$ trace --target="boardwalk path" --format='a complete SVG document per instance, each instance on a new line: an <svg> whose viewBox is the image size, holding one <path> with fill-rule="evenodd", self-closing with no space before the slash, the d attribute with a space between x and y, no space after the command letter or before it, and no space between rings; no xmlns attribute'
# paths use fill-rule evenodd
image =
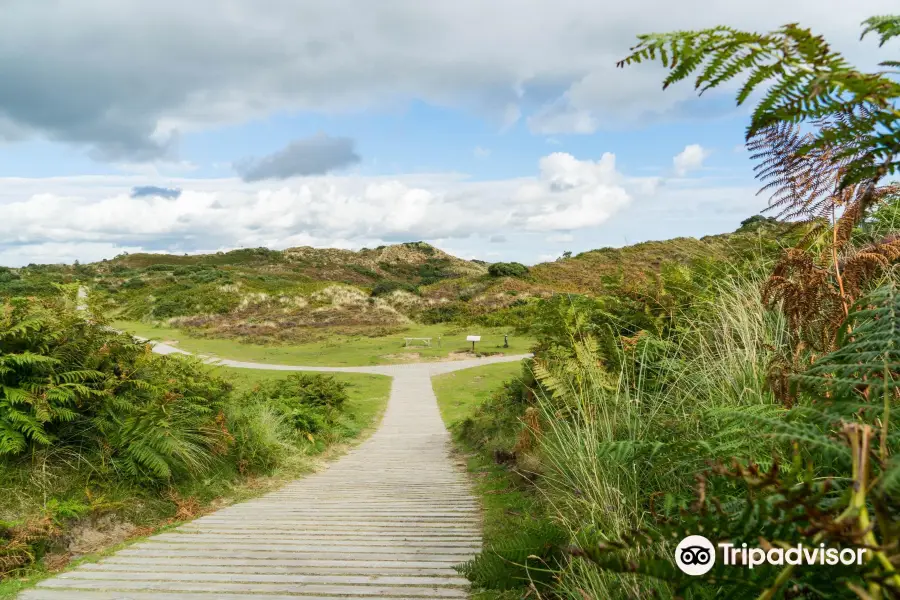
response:
<svg viewBox="0 0 900 600"><path fill-rule="evenodd" d="M477 504L470 494L465 475L451 462L448 433L441 420L430 380L433 375L484 364L522 360L523 355L451 362L344 368L282 366L221 360L222 365L243 368L374 373L393 377L392 391L383 421L374 435L322 472L294 482L274 493L223 509L129 547L105 559L53 577L18 596L22 600L204 600L380 598L466 598L466 583L451 567L475 555L481 546ZM165 354L182 351L159 343L154 351Z"/></svg>

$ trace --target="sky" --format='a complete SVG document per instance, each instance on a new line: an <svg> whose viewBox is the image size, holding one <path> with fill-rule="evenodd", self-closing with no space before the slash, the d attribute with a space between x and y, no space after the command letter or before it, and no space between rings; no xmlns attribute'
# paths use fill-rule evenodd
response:
<svg viewBox="0 0 900 600"><path fill-rule="evenodd" d="M0 265L95 261L127 252L193 253L263 246L279 249L297 246L360 248L421 239L461 257L534 263L600 247L727 232L768 206L753 177L753 164L742 143L751 107L734 105L734 87L696 96L690 82L662 91L663 68L649 63L617 70L638 34L723 25L763 31L796 21L824 35L856 65L869 69L896 49L879 49L875 38L858 41L863 18L895 11L894 0L680 0L585 1L581 0L190 0L0 0Z"/></svg>

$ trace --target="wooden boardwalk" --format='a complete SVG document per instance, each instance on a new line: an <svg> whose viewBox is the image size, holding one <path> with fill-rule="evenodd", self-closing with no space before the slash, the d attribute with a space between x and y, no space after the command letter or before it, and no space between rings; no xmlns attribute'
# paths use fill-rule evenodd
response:
<svg viewBox="0 0 900 600"><path fill-rule="evenodd" d="M385 374L394 377L388 408L377 433L324 471L294 482L276 492L223 509L129 547L96 563L86 564L46 580L18 596L23 600L203 600L381 598L466 598L468 585L452 567L472 557L481 547L478 503L472 496L464 472L450 458L449 436L440 418L430 379L435 374L493 362L521 360L521 356L454 362L352 368L290 367L219 361L235 367L293 370L336 370ZM164 354L173 349L158 344L156 350Z"/></svg>

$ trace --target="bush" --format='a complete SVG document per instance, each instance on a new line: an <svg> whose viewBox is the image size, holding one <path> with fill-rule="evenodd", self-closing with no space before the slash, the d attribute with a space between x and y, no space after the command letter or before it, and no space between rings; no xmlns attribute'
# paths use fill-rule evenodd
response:
<svg viewBox="0 0 900 600"><path fill-rule="evenodd" d="M390 294L398 290L406 291L418 295L420 294L419 288L412 284L396 281L381 281L374 286L371 293L371 297L376 297Z"/></svg>
<svg viewBox="0 0 900 600"><path fill-rule="evenodd" d="M246 395L246 402L268 402L296 432L313 434L322 432L334 424L348 398L346 390L347 384L336 380L333 376L302 374L293 374L283 379L262 385Z"/></svg>
<svg viewBox="0 0 900 600"><path fill-rule="evenodd" d="M428 258L426 262L420 265L417 273L420 281L420 285L429 285L437 282L455 275L452 269L452 265L450 260L445 258L435 259L437 258Z"/></svg>
<svg viewBox="0 0 900 600"><path fill-rule="evenodd" d="M464 314L463 309L459 304L447 304L429 308L422 311L418 316L418 320L425 324L432 324L452 322Z"/></svg>
<svg viewBox="0 0 900 600"><path fill-rule="evenodd" d="M510 383L460 425L458 434L478 450L512 466L514 472L531 472L537 497L547 499L547 514L537 511L530 519L554 522L568 533L562 547L588 540L596 546L600 539L621 539L657 510L686 508L693 499L694 475L724 451L740 460L770 461L784 450L768 437L747 435L748 428L726 423L722 414L746 407L755 411L775 409L775 399L765 379L773 361L788 345L784 319L762 306L757 279L720 280L711 301L702 287L693 299L686 297L675 322L661 319L631 299L561 295L529 304L530 316L524 319L539 341L530 382L527 367L521 382ZM565 561L547 596L605 598L671 596L668 586L645 578L600 571L579 559ZM465 573L480 587L500 589L510 586L510 572L485 553ZM511 534L498 555L513 557L521 541ZM735 499L733 485L715 488L724 505Z"/></svg>
<svg viewBox="0 0 900 600"><path fill-rule="evenodd" d="M231 282L231 276L228 272L215 269L199 271L190 275L190 280L199 284L208 283L226 284Z"/></svg>
<svg viewBox="0 0 900 600"><path fill-rule="evenodd" d="M371 269L362 265L356 264L351 264L346 266L351 270L365 277L375 280L379 279L381 277L378 273Z"/></svg>
<svg viewBox="0 0 900 600"><path fill-rule="evenodd" d="M21 278L16 272L11 269L4 267L0 267L0 284L18 280Z"/></svg>
<svg viewBox="0 0 900 600"><path fill-rule="evenodd" d="M491 277L523 277L527 275L529 271L525 265L517 262L510 262L508 263L500 262L491 264L488 268L488 272Z"/></svg>
<svg viewBox="0 0 900 600"><path fill-rule="evenodd" d="M280 465L293 449L289 442L291 428L278 409L263 398L257 398L257 401L248 401L248 396L242 396L229 404L226 413L227 429L233 437L231 448L231 455L239 468L256 472L267 472Z"/></svg>
<svg viewBox="0 0 900 600"><path fill-rule="evenodd" d="M221 380L210 376L201 363L152 354L129 336L107 330L101 317L75 309L75 289L71 287L61 296L40 300L17 298L6 301L0 322L0 456L17 456L45 447L76 447L137 482L171 481L204 471L228 437L216 423L229 387Z"/></svg>
<svg viewBox="0 0 900 600"><path fill-rule="evenodd" d="M127 280L122 284L122 288L127 289L139 289L144 287L148 284L144 281L138 277L134 277Z"/></svg>
<svg viewBox="0 0 900 600"><path fill-rule="evenodd" d="M762 228L776 226L780 224L776 218L772 217L765 217L761 215L754 215L740 222L740 226L736 233L751 232L756 231Z"/></svg>
<svg viewBox="0 0 900 600"><path fill-rule="evenodd" d="M150 265L144 269L149 272L167 272L176 270L176 265L161 263Z"/></svg>

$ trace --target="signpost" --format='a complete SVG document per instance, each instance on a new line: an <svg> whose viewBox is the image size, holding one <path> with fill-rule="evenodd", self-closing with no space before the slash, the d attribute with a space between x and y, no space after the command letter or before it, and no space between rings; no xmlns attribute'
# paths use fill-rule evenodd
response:
<svg viewBox="0 0 900 600"><path fill-rule="evenodd" d="M470 335L466 337L466 340L472 342L472 351L474 354L475 350L475 343L480 341L482 336Z"/></svg>

